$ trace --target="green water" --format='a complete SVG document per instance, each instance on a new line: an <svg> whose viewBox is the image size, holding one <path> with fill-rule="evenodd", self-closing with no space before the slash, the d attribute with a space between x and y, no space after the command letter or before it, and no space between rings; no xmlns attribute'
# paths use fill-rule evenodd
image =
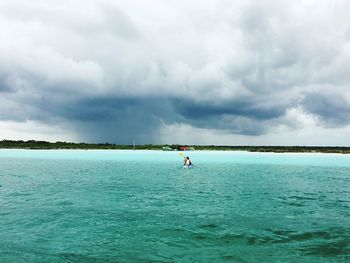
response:
<svg viewBox="0 0 350 263"><path fill-rule="evenodd" d="M274 154L231 152L191 152L190 157L196 166L192 169L182 169L180 156L175 152L137 151L41 151L18 150L0 150L0 262L350 262L350 156L334 154Z"/></svg>

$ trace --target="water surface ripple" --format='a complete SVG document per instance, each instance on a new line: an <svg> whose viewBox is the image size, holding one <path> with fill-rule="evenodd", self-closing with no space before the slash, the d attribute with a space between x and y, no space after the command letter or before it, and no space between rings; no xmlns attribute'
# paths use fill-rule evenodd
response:
<svg viewBox="0 0 350 263"><path fill-rule="evenodd" d="M194 169L182 169L180 156L174 152L137 151L45 151L0 150L0 262L350 262L350 156L335 154L272 154L233 152L190 152L194 164Z"/></svg>

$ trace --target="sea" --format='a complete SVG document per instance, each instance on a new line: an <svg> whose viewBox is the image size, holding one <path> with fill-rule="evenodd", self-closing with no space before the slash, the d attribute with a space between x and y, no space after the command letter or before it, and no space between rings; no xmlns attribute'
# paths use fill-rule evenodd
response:
<svg viewBox="0 0 350 263"><path fill-rule="evenodd" d="M110 150L14 150L0 150L0 262L8 263L35 262L85 262L89 263L106 262L285 262L350 262L350 155L314 153L256 153L228 151L201 151L185 152L192 160L194 167L190 169L183 169L183 159L178 152Z"/></svg>

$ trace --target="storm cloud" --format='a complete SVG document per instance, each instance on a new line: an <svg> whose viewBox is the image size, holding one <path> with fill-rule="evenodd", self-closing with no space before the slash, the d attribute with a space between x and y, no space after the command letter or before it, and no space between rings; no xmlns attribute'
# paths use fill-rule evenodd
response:
<svg viewBox="0 0 350 263"><path fill-rule="evenodd" d="M56 0L30 2L23 0L3 0L0 6L0 137L11 138L11 128L21 126L32 130L35 123L44 137L53 140L68 139L93 142L131 143L134 139L140 143L273 144L272 137L279 144L332 144L350 145L350 140L346 134L350 126L350 21L347 11L350 7L350 3L344 0L298 1L235 1L221 0L199 1L148 1L74 0L66 3ZM345 135L328 141L329 134L336 133ZM318 141L309 141L312 136L318 136ZM44 127L56 127L57 133ZM12 139L19 136L14 129Z"/></svg>

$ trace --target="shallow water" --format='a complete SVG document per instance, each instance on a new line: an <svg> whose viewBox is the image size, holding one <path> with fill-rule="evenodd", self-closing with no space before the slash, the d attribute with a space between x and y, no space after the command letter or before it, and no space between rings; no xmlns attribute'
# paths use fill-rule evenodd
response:
<svg viewBox="0 0 350 263"><path fill-rule="evenodd" d="M181 169L182 158L175 152L137 151L52 151L0 150L0 262L350 262L350 155L328 154L285 154L230 152L191 152L190 157L195 165L194 169Z"/></svg>

